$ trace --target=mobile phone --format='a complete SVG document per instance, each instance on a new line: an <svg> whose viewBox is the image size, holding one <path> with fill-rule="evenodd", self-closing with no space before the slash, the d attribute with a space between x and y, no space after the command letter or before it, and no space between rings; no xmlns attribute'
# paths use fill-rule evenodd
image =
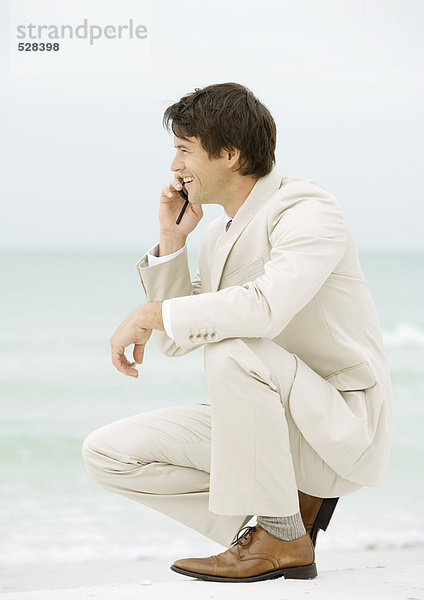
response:
<svg viewBox="0 0 424 600"><path fill-rule="evenodd" d="M176 221L176 224L179 224L187 207L189 203L188 196L187 192L183 186L181 190L179 190L179 193L181 197L185 200L185 202L180 212Z"/></svg>

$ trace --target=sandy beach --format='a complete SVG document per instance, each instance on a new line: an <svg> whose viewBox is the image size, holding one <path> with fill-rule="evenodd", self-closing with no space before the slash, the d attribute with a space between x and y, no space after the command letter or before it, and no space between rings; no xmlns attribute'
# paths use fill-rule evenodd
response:
<svg viewBox="0 0 424 600"><path fill-rule="evenodd" d="M148 561L104 562L40 564L7 568L0 571L2 600L130 600L144 598L157 600L167 598L190 600L215 598L225 600L239 596L251 600L261 595L270 600L292 600L307 598L321 600L352 599L363 598L367 600L424 600L424 548L383 551L323 553L317 559L319 577L310 581L287 581L283 579L247 584L226 584L205 582L183 577L169 570L170 561Z"/></svg>

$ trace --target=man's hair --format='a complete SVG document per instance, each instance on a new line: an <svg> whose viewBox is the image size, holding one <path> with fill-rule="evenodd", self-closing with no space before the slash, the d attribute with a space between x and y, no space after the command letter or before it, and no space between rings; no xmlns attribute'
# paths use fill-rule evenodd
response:
<svg viewBox="0 0 424 600"><path fill-rule="evenodd" d="M275 122L267 107L258 100L249 89L239 84L230 82L221 84L211 85L201 89L197 88L166 109L162 121L168 131L172 130L175 135L182 139L197 136L210 158L218 158L223 150L237 149L241 152L237 170L242 175L265 176L271 171L275 161L276 127Z"/></svg>

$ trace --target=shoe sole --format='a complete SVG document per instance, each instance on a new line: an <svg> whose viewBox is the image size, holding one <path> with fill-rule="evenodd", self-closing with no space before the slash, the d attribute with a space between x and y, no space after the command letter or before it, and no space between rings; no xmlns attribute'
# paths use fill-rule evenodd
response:
<svg viewBox="0 0 424 600"><path fill-rule="evenodd" d="M309 565L282 569L277 570L254 576L242 578L222 577L210 575L188 571L180 568L173 565L170 567L172 571L187 576L206 581L221 582L233 582L237 583L246 582L254 582L283 577L286 579L302 579L309 580L317 577L316 563L313 563Z"/></svg>
<svg viewBox="0 0 424 600"><path fill-rule="evenodd" d="M316 541L318 533L320 529L326 531L327 528L338 501L340 498L324 498L313 527L310 535L314 548L316 545Z"/></svg>

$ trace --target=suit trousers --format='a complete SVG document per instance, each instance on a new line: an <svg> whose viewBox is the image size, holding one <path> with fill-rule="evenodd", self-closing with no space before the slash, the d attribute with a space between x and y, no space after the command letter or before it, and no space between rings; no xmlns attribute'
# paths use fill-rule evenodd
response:
<svg viewBox="0 0 424 600"><path fill-rule="evenodd" d="M210 396L210 403L171 407L147 412L125 418L96 430L88 436L83 445L83 456L88 471L94 480L102 486L153 508L187 525L224 546L230 545L239 529L255 515L288 516L299 512L297 489L317 497L334 497L348 494L362 487L341 477L329 467L303 437L292 418L290 408L290 392L299 359L268 339L234 338L205 345L205 370ZM311 402L320 402L311 388ZM343 397L334 389L343 403Z"/></svg>

